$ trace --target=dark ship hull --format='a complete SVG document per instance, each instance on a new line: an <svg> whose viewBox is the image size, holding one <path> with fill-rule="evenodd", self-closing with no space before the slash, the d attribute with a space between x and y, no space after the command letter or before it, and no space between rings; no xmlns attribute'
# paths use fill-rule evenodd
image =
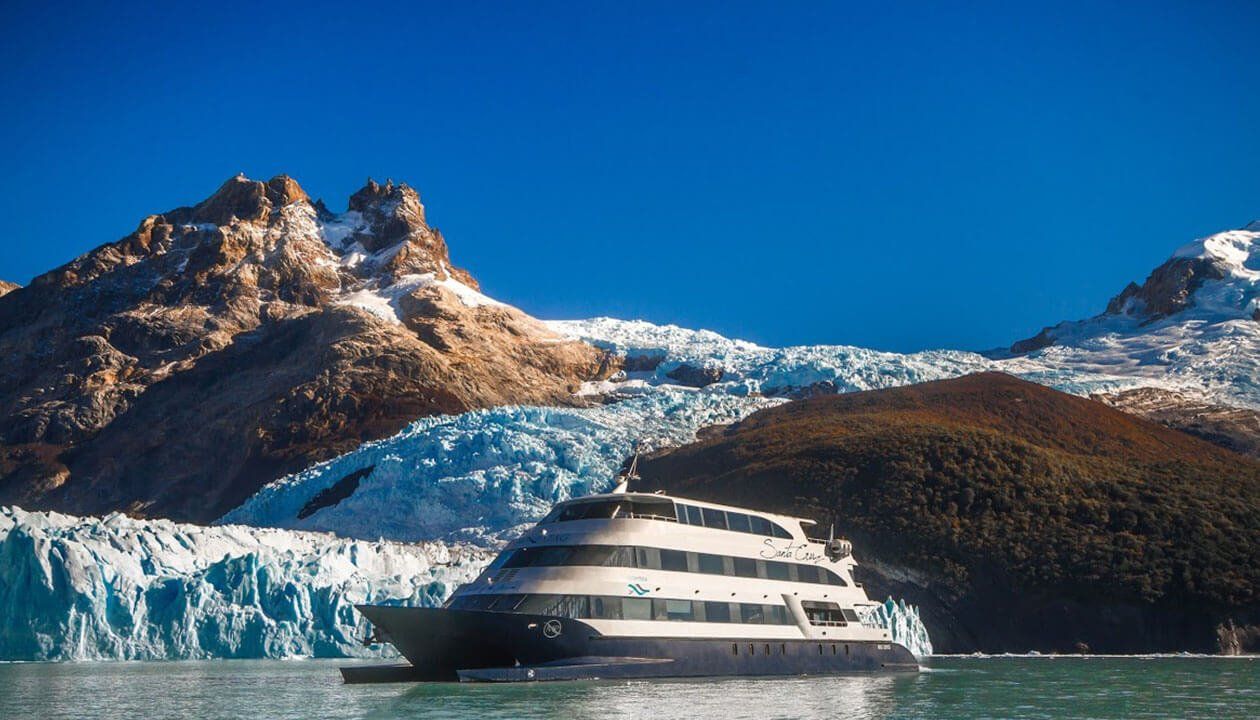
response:
<svg viewBox="0 0 1260 720"><path fill-rule="evenodd" d="M378 639L393 644L411 664L380 667L348 667L341 669L346 682L453 681L515 682L551 680L731 676L820 675L860 672L918 671L918 662L908 650L897 643L869 641L802 639L606 636L580 620L548 616L468 610L374 606L357 607L376 626Z"/></svg>

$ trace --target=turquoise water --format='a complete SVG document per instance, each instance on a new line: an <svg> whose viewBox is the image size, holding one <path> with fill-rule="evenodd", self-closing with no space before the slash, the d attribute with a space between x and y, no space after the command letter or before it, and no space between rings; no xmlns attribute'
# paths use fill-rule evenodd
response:
<svg viewBox="0 0 1260 720"><path fill-rule="evenodd" d="M336 668L345 661L228 661L117 663L0 664L0 718L251 718L475 718L479 720L534 718L897 718L943 720L951 718L1206 718L1221 720L1260 718L1260 658L933 658L925 672L909 675L818 678L556 683L519 685L436 684L343 686Z"/></svg>

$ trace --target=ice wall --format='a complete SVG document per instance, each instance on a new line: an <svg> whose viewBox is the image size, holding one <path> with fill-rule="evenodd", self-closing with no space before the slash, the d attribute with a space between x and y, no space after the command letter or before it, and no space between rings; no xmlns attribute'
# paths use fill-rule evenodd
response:
<svg viewBox="0 0 1260 720"><path fill-rule="evenodd" d="M890 597L884 603L864 609L863 620L888 628L894 641L903 645L919 658L931 655L933 651L932 644L926 627L921 621L917 607L905 603L904 599L895 601Z"/></svg>
<svg viewBox="0 0 1260 720"><path fill-rule="evenodd" d="M0 507L0 660L239 658L308 656L325 657L368 655L381 652L381 645L369 651L358 643L367 628L352 606L364 602L431 606L441 603L455 586L472 578L491 556L473 547L348 540L323 534L229 526L208 528L162 521L138 521L116 513L105 518L85 518Z"/></svg>

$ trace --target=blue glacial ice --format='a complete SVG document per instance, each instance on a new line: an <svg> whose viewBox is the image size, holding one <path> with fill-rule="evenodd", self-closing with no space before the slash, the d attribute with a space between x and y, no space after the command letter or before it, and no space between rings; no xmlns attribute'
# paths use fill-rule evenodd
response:
<svg viewBox="0 0 1260 720"><path fill-rule="evenodd" d="M351 537L426 540L442 538L484 539L506 533L541 517L555 502L607 489L637 441L646 450L688 442L700 427L733 422L760 408L783 401L677 388L661 388L614 404L587 408L507 407L422 419L390 439L366 444L352 452L270 484L221 520L226 523L331 531ZM357 472L369 469L349 498L301 517L303 509L324 490Z"/></svg>
<svg viewBox="0 0 1260 720"><path fill-rule="evenodd" d="M918 608L912 605L907 605L904 600L896 600L889 598L882 603L860 609L859 614L865 622L888 628L894 641L903 645L918 657L930 656L934 650L926 627L920 619Z"/></svg>
<svg viewBox="0 0 1260 720"><path fill-rule="evenodd" d="M474 547L349 540L328 535L236 526L205 527L160 520L140 521L118 514L94 519L0 507L0 660L141 659L326 657L364 656L388 652L387 646L363 647L359 641L367 627L352 605L365 602L429 606L440 604L457 585L472 579L490 558L486 551Z"/></svg>

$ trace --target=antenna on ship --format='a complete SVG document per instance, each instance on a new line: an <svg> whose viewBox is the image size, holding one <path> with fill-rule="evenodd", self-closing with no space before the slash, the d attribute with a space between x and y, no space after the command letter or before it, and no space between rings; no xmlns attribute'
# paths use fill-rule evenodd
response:
<svg viewBox="0 0 1260 720"><path fill-rule="evenodd" d="M628 485L631 480L636 480L640 479L637 473L637 465L640 453L639 449L640 443L636 441L634 447L634 451L629 468L619 476L617 485L612 492L616 494L622 494L626 493L628 489Z"/></svg>

